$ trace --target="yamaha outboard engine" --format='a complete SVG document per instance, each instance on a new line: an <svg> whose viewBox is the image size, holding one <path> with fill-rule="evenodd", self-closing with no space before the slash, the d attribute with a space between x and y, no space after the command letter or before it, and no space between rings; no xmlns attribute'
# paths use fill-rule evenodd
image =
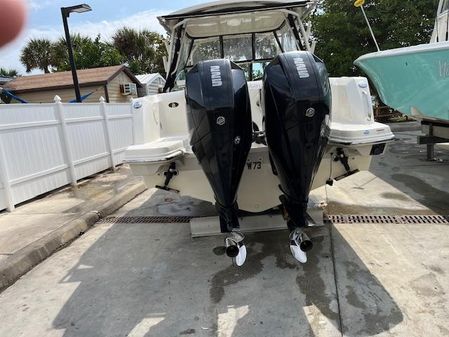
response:
<svg viewBox="0 0 449 337"><path fill-rule="evenodd" d="M186 94L188 123L191 136L191 142L192 150L199 161L215 194L216 206L220 219L221 232L230 232L234 229L239 228L237 213L238 208L236 200L238 188L252 141L252 124L249 95L244 71L235 64L227 60L222 60L203 61L194 66L186 76ZM232 243L227 250L229 256L233 258L242 242L238 239L227 240Z"/></svg>
<svg viewBox="0 0 449 337"><path fill-rule="evenodd" d="M300 51L281 54L265 68L264 83L264 97L265 131L270 154L280 181L280 187L283 193L281 200L291 234L290 239L293 256L303 263L306 259L304 252L312 248L312 243L300 229L307 226L307 209L308 197L314 176L319 166L327 142L329 131L328 124L331 101L331 94L328 76L324 63L310 52Z"/></svg>

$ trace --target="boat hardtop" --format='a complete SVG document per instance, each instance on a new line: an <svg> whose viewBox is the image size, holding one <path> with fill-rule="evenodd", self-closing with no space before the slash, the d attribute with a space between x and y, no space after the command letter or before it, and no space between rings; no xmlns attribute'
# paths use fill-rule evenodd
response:
<svg viewBox="0 0 449 337"><path fill-rule="evenodd" d="M297 11L298 13L301 12L304 7L309 7L314 5L317 1L304 0L300 1L282 0L267 0L249 1L227 0L222 0L193 6L167 14L158 18L162 26L166 28L169 33L172 30L174 26L182 20L211 16L215 16L242 13L248 13L258 11L266 11L278 9L288 9Z"/></svg>

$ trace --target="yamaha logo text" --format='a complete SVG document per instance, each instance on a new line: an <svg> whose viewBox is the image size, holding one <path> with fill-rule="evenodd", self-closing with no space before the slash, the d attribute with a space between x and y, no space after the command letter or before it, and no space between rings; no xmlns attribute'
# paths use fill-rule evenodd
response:
<svg viewBox="0 0 449 337"><path fill-rule="evenodd" d="M309 78L310 76L305 63L303 59L300 57L296 57L298 58L293 58L298 74L301 79L305 78Z"/></svg>
<svg viewBox="0 0 449 337"><path fill-rule="evenodd" d="M212 87L217 87L222 86L222 78L220 68L219 66L212 66L210 67L211 77Z"/></svg>

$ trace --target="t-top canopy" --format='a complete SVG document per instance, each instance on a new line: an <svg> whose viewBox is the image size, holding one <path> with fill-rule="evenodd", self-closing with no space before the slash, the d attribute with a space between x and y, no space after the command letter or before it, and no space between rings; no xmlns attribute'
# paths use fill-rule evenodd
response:
<svg viewBox="0 0 449 337"><path fill-rule="evenodd" d="M315 0L303 0L299 1L287 0L251 0L247 1L229 0L221 0L191 7L174 12L169 15L158 17L161 24L170 34L176 24L183 20L196 18L195 22L191 23L193 31L192 34L195 34L193 26L200 25L203 27L208 24L214 26L219 30L220 16L233 14L237 15L241 13L247 13L265 11L271 11L275 9L289 9L301 7L305 7L309 4L315 3ZM280 19L273 17L273 12L267 26L273 26ZM242 17L236 17L235 25L239 27L242 22ZM227 26L232 25L232 20L227 19ZM268 30L274 27L268 27Z"/></svg>

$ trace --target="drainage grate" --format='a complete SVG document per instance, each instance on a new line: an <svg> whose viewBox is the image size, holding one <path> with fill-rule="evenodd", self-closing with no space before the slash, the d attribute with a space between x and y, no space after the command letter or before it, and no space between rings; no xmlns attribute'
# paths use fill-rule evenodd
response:
<svg viewBox="0 0 449 337"><path fill-rule="evenodd" d="M328 215L324 218L326 222L330 222L336 224L386 224L449 224L449 216L431 215L404 215L400 216L380 215ZM193 217L189 216L124 216L122 217L106 217L99 222L103 223L189 223Z"/></svg>
<svg viewBox="0 0 449 337"><path fill-rule="evenodd" d="M400 216L380 215L328 215L326 220L335 224L361 223L366 224L449 224L449 216L433 215L404 215Z"/></svg>
<svg viewBox="0 0 449 337"><path fill-rule="evenodd" d="M189 216L124 216L122 217L106 217L99 222L103 223L188 223L193 218Z"/></svg>

